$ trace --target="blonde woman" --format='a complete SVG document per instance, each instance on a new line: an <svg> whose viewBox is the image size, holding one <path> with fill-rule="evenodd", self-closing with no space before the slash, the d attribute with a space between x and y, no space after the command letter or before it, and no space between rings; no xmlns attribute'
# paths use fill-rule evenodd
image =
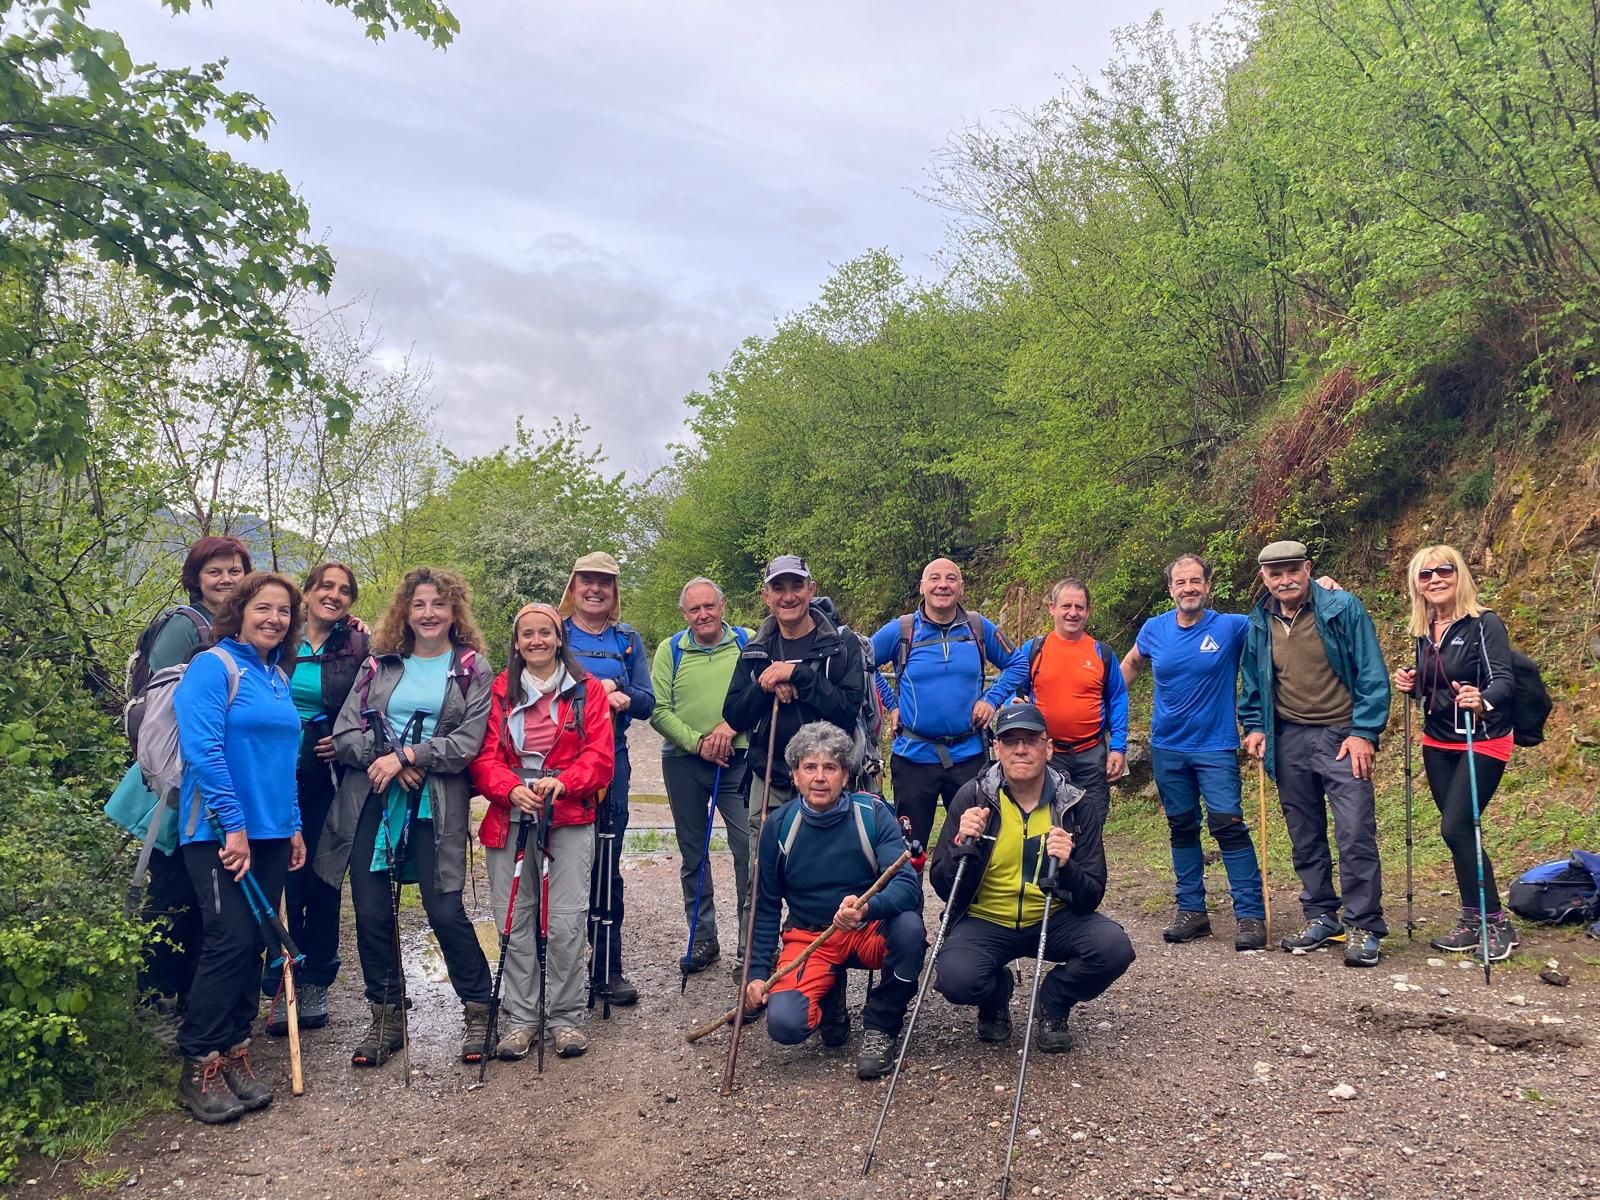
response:
<svg viewBox="0 0 1600 1200"><path fill-rule="evenodd" d="M1503 909L1489 854L1481 854L1483 911L1478 908L1480 866L1473 817L1472 772L1475 776L1480 821L1509 762L1513 745L1511 706L1513 679L1509 637L1501 618L1479 602L1477 586L1461 553L1450 545L1435 545L1418 550L1408 565L1406 583L1411 602L1409 631L1415 640L1415 665L1394 671L1393 685L1420 705L1423 722L1423 764L1432 795L1441 815L1441 833L1450 850L1462 903L1460 922L1452 931L1431 941L1433 948L1455 952L1472 952L1480 946L1482 917L1487 917L1490 961L1505 960L1519 943L1518 933ZM1469 721L1473 740L1471 756L1466 753Z"/></svg>
<svg viewBox="0 0 1600 1200"><path fill-rule="evenodd" d="M332 731L336 760L351 769L344 772L316 856L315 871L330 886L339 887L348 865L359 955L373 1022L352 1053L353 1066L380 1066L401 1044L401 964L396 961L390 870L419 884L424 910L440 945L452 985L465 1007L461 1060L476 1063L485 1052L491 982L486 960L463 906L470 791L468 768L483 742L489 711L492 670L484 660L483 639L472 619L466 583L454 572L422 566L406 573L371 637L372 655L358 673ZM401 742L378 748L379 717L379 713ZM394 861L401 842L406 846L405 861Z"/></svg>

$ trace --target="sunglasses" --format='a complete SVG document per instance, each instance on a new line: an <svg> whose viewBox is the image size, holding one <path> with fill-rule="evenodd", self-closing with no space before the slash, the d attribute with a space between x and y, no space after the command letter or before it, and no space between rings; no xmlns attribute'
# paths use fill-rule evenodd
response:
<svg viewBox="0 0 1600 1200"><path fill-rule="evenodd" d="M1417 571L1417 581L1422 582L1427 582L1436 574L1442 579L1452 578L1456 573L1456 566L1449 564L1441 564L1430 568L1422 568Z"/></svg>

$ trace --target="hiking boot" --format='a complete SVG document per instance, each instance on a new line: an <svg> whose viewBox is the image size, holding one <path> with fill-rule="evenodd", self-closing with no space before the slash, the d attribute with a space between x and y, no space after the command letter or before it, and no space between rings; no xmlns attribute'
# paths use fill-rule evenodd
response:
<svg viewBox="0 0 1600 1200"><path fill-rule="evenodd" d="M885 1031L871 1028L865 1028L856 1063L857 1078L861 1080L875 1080L888 1073L892 1067L896 1048L896 1038Z"/></svg>
<svg viewBox="0 0 1600 1200"><path fill-rule="evenodd" d="M687 974L697 974L714 964L720 957L720 948L715 941L698 940L690 953L680 958L680 969Z"/></svg>
<svg viewBox="0 0 1600 1200"><path fill-rule="evenodd" d="M184 1107L198 1120L207 1124L219 1124L237 1119L247 1110L230 1088L224 1076L224 1058L214 1051L200 1059L185 1058L176 1096L177 1102Z"/></svg>
<svg viewBox="0 0 1600 1200"><path fill-rule="evenodd" d="M297 988L297 1005L299 1012L299 1025L302 1030L313 1030L325 1027L329 1020L328 989L325 985L306 984Z"/></svg>
<svg viewBox="0 0 1600 1200"><path fill-rule="evenodd" d="M1372 967L1378 965L1380 954L1380 940L1377 933L1352 926L1346 929L1345 934L1344 965L1348 967Z"/></svg>
<svg viewBox="0 0 1600 1200"><path fill-rule="evenodd" d="M285 992L280 988L273 996L265 1026L266 1033L271 1037L277 1038L286 1037L288 1033L287 1006Z"/></svg>
<svg viewBox="0 0 1600 1200"><path fill-rule="evenodd" d="M476 1063L482 1060L486 1052L492 1052L492 1048L486 1046L488 1036L489 1006L486 1002L463 1002L464 1030L459 1060L466 1063Z"/></svg>
<svg viewBox="0 0 1600 1200"><path fill-rule="evenodd" d="M1173 920L1163 931L1163 939L1170 943L1185 943L1211 934L1211 926L1207 912L1179 909Z"/></svg>
<svg viewBox="0 0 1600 1200"><path fill-rule="evenodd" d="M222 1073L227 1085L246 1111L254 1111L267 1107L273 1100L273 1092L256 1077L250 1057L250 1043L247 1039L230 1049L223 1062Z"/></svg>
<svg viewBox="0 0 1600 1200"><path fill-rule="evenodd" d="M1488 927L1489 939L1489 961L1494 962L1505 961L1521 943L1516 928L1503 913L1490 917Z"/></svg>
<svg viewBox="0 0 1600 1200"><path fill-rule="evenodd" d="M838 975L834 984L820 1001L821 1019L818 1027L823 1045L829 1048L837 1048L846 1044L850 1038L852 1024L846 1001L847 996L844 976Z"/></svg>
<svg viewBox="0 0 1600 1200"><path fill-rule="evenodd" d="M611 1004L624 1007L636 1004L639 997L638 989L622 975L611 976L609 983L596 980L596 996L609 996Z"/></svg>
<svg viewBox="0 0 1600 1200"><path fill-rule="evenodd" d="M588 1039L581 1029L574 1026L558 1028L553 1035L553 1043L556 1054L563 1059L582 1055L588 1047Z"/></svg>
<svg viewBox="0 0 1600 1200"><path fill-rule="evenodd" d="M379 1067L403 1045L402 1028L402 1011L400 1005L375 1003L371 1006L371 1023L352 1053L351 1064L360 1067Z"/></svg>
<svg viewBox="0 0 1600 1200"><path fill-rule="evenodd" d="M1266 932L1264 920L1256 918L1240 918L1237 922L1235 942L1235 948L1237 952L1258 951L1266 949Z"/></svg>
<svg viewBox="0 0 1600 1200"><path fill-rule="evenodd" d="M1014 978L1009 968L1002 968L999 974L999 982L989 999L978 1006L978 1037L981 1042L996 1044L1008 1042L1012 1035L1012 1024L1009 1007L1014 988Z"/></svg>
<svg viewBox="0 0 1600 1200"><path fill-rule="evenodd" d="M1069 1030L1070 1008L1067 1013L1060 1016L1045 1015L1038 1041L1038 1049L1044 1053L1065 1053L1073 1047L1073 1040Z"/></svg>
<svg viewBox="0 0 1600 1200"><path fill-rule="evenodd" d="M1283 950L1292 953L1296 951L1309 952L1332 942L1344 941L1346 936L1345 929L1333 915L1324 913L1310 919L1300 932L1286 936L1279 941Z"/></svg>
<svg viewBox="0 0 1600 1200"><path fill-rule="evenodd" d="M160 997L142 1006L149 1017L149 1030L152 1038L166 1053L177 1054L178 1033L183 1021L182 1006L170 997Z"/></svg>
<svg viewBox="0 0 1600 1200"><path fill-rule="evenodd" d="M1479 947L1481 934L1480 919L1477 913L1463 912L1456 927L1448 933L1430 940L1431 947L1442 951L1458 953L1475 950Z"/></svg>
<svg viewBox="0 0 1600 1200"><path fill-rule="evenodd" d="M496 1053L500 1059L508 1061L517 1061L526 1057L532 1048L536 1037L536 1029L526 1026L519 1026L511 1029L503 1035L498 1037Z"/></svg>

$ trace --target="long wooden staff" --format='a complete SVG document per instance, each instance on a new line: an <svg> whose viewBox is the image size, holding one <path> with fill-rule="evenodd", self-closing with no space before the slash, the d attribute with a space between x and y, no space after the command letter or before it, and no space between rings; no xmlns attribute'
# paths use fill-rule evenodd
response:
<svg viewBox="0 0 1600 1200"><path fill-rule="evenodd" d="M776 982L799 969L812 954L839 930L838 925L831 925L811 941L795 960L778 970L766 980L766 987L769 991ZM913 858L919 847L908 847L859 899L856 907L864 909L868 901L882 890L896 873ZM718 1018L686 1034L686 1041L693 1043L727 1024L734 1022L743 1010L743 995L739 1003Z"/></svg>

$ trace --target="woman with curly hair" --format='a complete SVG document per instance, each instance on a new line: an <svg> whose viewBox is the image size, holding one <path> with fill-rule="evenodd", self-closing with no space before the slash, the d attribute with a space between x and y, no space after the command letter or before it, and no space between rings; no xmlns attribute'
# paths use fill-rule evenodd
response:
<svg viewBox="0 0 1600 1200"><path fill-rule="evenodd" d="M360 770L346 770L321 837L315 866L319 878L338 888L348 865L360 960L373 1022L352 1053L354 1066L380 1066L401 1044L401 964L396 959L390 871L419 884L423 905L466 1013L461 1060L476 1063L484 1054L491 983L486 960L463 906L470 792L467 770L483 741L490 704L491 669L483 662L484 642L472 619L467 584L454 572L421 566L405 574L371 638L372 657L363 665L334 725L333 739L337 762ZM406 861L395 861L402 840L406 846Z"/></svg>
<svg viewBox="0 0 1600 1200"><path fill-rule="evenodd" d="M199 904L203 931L190 999L177 1039L185 1063L177 1098L201 1122L218 1123L270 1104L273 1093L255 1077L250 1058L250 1033L257 1011L264 942L240 882L248 870L275 907L288 871L300 869L306 859L294 778L301 727L280 659L298 641L303 609L299 589L282 575L258 571L239 580L210 629L214 645L192 658L172 697L184 769L179 795L180 853Z"/></svg>
<svg viewBox="0 0 1600 1200"><path fill-rule="evenodd" d="M1393 686L1421 707L1424 774L1441 817L1441 833L1450 851L1463 906L1455 929L1430 941L1435 949L1463 953L1478 950L1487 923L1488 959L1504 961L1521 941L1502 905L1488 852L1479 853L1472 812L1474 775L1480 821L1507 767L1514 743L1512 722L1513 668L1508 634L1501 617L1479 602L1477 586L1461 553L1450 545L1434 545L1420 549L1408 563L1406 583L1412 605L1408 631L1415 639L1415 664L1394 671ZM1466 753L1468 722L1473 736L1472 754ZM1478 907L1480 870L1483 908Z"/></svg>

